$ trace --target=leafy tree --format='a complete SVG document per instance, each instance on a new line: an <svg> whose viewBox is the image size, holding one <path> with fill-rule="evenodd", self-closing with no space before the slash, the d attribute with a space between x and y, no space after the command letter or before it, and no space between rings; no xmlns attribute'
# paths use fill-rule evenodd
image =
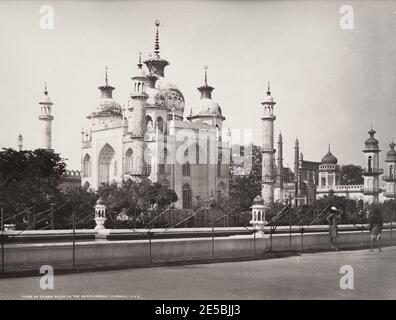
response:
<svg viewBox="0 0 396 320"><path fill-rule="evenodd" d="M363 178L362 174L363 170L361 166L357 166L352 164L348 164L341 167L341 184L356 185L363 184L364 179Z"/></svg>
<svg viewBox="0 0 396 320"><path fill-rule="evenodd" d="M30 214L44 211L48 209L52 203L58 202L61 196L59 185L65 172L66 165L63 159L58 154L42 149L17 151L13 149L3 149L0 152L0 201L5 209L5 217L8 223L15 223L20 226L26 225L27 215L21 215L11 219L15 214L20 212L29 208L26 212Z"/></svg>
<svg viewBox="0 0 396 320"><path fill-rule="evenodd" d="M113 184L101 186L98 191L99 196L104 200L110 215L110 221L106 221L107 224L116 223L118 214L123 213L130 217L136 226L145 226L147 223L168 206L178 200L177 194L172 189L157 183L152 183L148 180L144 180L140 182L128 180L123 182L120 186L115 183Z"/></svg>
<svg viewBox="0 0 396 320"><path fill-rule="evenodd" d="M253 200L257 195L261 193L261 174L262 170L261 159L261 147L253 145L251 157L246 155L245 161L252 163L247 170L241 170L240 166L231 161L230 172L230 182L229 197L231 205L240 207L242 211L250 209ZM244 148L241 146L241 155L244 156Z"/></svg>

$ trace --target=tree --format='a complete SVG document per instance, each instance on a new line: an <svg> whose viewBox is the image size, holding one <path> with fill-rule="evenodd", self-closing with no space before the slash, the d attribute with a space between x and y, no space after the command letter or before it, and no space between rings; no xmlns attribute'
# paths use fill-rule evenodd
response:
<svg viewBox="0 0 396 320"><path fill-rule="evenodd" d="M341 167L341 184L356 185L363 184L363 178L362 174L363 170L361 166L357 166L352 164L348 164Z"/></svg>
<svg viewBox="0 0 396 320"><path fill-rule="evenodd" d="M145 226L148 221L153 218L168 206L178 200L177 194L172 189L157 183L152 183L148 180L144 180L140 182L131 180L127 180L120 185L116 184L104 185L99 188L98 193L106 205L110 215L110 220L106 224L115 223L118 215L122 212L128 216L139 226Z"/></svg>
<svg viewBox="0 0 396 320"><path fill-rule="evenodd" d="M5 209L5 218L13 217L17 213L30 208L27 212L41 212L48 209L50 205L58 201L61 197L59 185L65 172L66 165L63 159L57 154L43 149L18 151L11 149L3 149L0 152L0 201ZM13 219L7 220L8 223L15 223L23 227L26 215L21 215Z"/></svg>
<svg viewBox="0 0 396 320"><path fill-rule="evenodd" d="M248 170L241 170L239 165L237 165L231 161L230 172L230 181L229 198L231 203L235 206L239 206L241 210L250 210L253 200L257 195L261 193L261 175L262 171L261 156L261 147L253 145L252 148L252 156L246 155L245 160L252 165L248 166ZM242 156L245 156L243 147L241 146Z"/></svg>

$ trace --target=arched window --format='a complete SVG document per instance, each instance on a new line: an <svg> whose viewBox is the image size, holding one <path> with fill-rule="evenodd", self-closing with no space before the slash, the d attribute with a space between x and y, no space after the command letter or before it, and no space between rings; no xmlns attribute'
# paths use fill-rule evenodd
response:
<svg viewBox="0 0 396 320"><path fill-rule="evenodd" d="M324 186L326 185L326 181L325 177L322 177L321 181L321 185Z"/></svg>
<svg viewBox="0 0 396 320"><path fill-rule="evenodd" d="M162 134L164 129L164 124L163 119L160 115L157 119L157 123L158 129Z"/></svg>
<svg viewBox="0 0 396 320"><path fill-rule="evenodd" d="M131 148L129 148L126 153L125 158L125 171L126 173L130 173L132 172L133 160L133 152Z"/></svg>
<svg viewBox="0 0 396 320"><path fill-rule="evenodd" d="M153 121L151 117L152 116L147 115L146 118L146 127L148 131L153 130Z"/></svg>
<svg viewBox="0 0 396 320"><path fill-rule="evenodd" d="M117 175L118 170L116 169L118 169L117 166L117 161L114 161L114 169L113 170L114 176L118 176Z"/></svg>
<svg viewBox="0 0 396 320"><path fill-rule="evenodd" d="M191 163L187 162L186 163L182 165L182 172L183 176L190 176L190 164Z"/></svg>
<svg viewBox="0 0 396 320"><path fill-rule="evenodd" d="M110 180L109 181L110 171L110 164L113 158L115 153L113 148L107 143L106 143L104 147L102 149L99 154L98 163L98 179L99 185L105 183L103 184L108 184Z"/></svg>
<svg viewBox="0 0 396 320"><path fill-rule="evenodd" d="M372 158L370 155L368 158L368 172L371 172L372 170Z"/></svg>
<svg viewBox="0 0 396 320"><path fill-rule="evenodd" d="M183 185L182 192L182 205L183 209L191 209L192 207L192 191L189 184L188 185L187 183Z"/></svg>
<svg viewBox="0 0 396 320"><path fill-rule="evenodd" d="M91 175L91 159L89 155L90 154L86 154L83 160L83 177L90 177Z"/></svg>
<svg viewBox="0 0 396 320"><path fill-rule="evenodd" d="M393 167L391 164L389 167L389 174L390 178L393 178Z"/></svg>

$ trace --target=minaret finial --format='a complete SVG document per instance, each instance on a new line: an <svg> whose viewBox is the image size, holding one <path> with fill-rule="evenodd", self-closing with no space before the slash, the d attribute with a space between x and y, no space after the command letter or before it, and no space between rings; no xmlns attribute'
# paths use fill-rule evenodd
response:
<svg viewBox="0 0 396 320"><path fill-rule="evenodd" d="M206 65L204 66L205 72L205 85L207 86L208 85L207 80L207 72L208 66Z"/></svg>
<svg viewBox="0 0 396 320"><path fill-rule="evenodd" d="M45 87L44 94L47 95L48 95L47 84L46 80L44 83Z"/></svg>
<svg viewBox="0 0 396 320"><path fill-rule="evenodd" d="M270 95L271 94L270 87L270 83L268 80L267 85L267 95Z"/></svg>
<svg viewBox="0 0 396 320"><path fill-rule="evenodd" d="M330 144L328 144L328 152L330 152L331 148L330 149Z"/></svg>
<svg viewBox="0 0 396 320"><path fill-rule="evenodd" d="M105 69L105 83L107 87L108 85L108 67L106 64Z"/></svg>
<svg viewBox="0 0 396 320"><path fill-rule="evenodd" d="M138 64L137 65L139 69L142 69L142 64L141 57L142 59L142 54L143 53L139 52L139 57Z"/></svg>
<svg viewBox="0 0 396 320"><path fill-rule="evenodd" d="M159 28L160 22L159 20L155 20L155 24L157 28L156 33L155 41L154 52L157 55L159 55L160 51L159 42Z"/></svg>

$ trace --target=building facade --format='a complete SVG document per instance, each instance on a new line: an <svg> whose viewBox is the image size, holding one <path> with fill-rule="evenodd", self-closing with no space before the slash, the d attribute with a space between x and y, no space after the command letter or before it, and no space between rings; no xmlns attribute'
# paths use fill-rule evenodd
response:
<svg viewBox="0 0 396 320"><path fill-rule="evenodd" d="M165 67L170 63L160 56L158 21L156 21L156 30L154 52L143 64L140 56L136 74L132 77L131 89L127 111L112 97L113 87L108 84L107 69L106 72L105 85L99 87L101 97L96 107L88 117L91 121L90 128L82 133L82 186L96 190L103 184L120 183L128 179L147 179L171 187L177 194L179 199L175 204L177 208L191 209L196 201L208 199L212 197L228 197L229 183L228 173L229 161L229 144L222 141L222 129L225 118L219 105L212 97L213 86L208 85L207 66L204 73L204 84L197 88L202 97L191 107L190 115L184 120L185 102L184 97L179 88L165 77Z"/></svg>

